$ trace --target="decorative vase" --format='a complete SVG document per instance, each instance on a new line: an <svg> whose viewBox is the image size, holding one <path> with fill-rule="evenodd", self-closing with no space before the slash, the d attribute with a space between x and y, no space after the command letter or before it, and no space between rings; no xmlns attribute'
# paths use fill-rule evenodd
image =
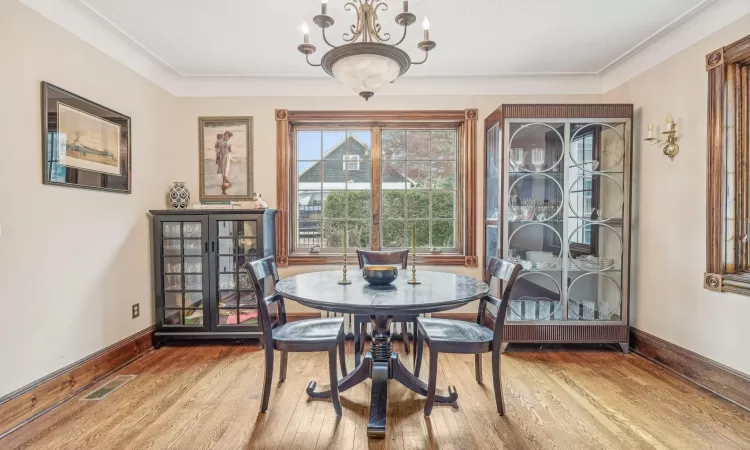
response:
<svg viewBox="0 0 750 450"><path fill-rule="evenodd" d="M183 182L174 182L173 188L170 188L168 195L168 204L171 209L184 209L188 208L190 201L190 196L189 192L185 186Z"/></svg>

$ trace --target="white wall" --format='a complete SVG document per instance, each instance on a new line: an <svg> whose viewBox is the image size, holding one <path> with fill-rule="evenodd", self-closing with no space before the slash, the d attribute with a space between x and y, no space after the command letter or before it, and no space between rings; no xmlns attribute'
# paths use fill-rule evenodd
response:
<svg viewBox="0 0 750 450"><path fill-rule="evenodd" d="M705 263L706 239L705 231L706 203L707 75L705 68L705 54L750 34L750 14L606 94L603 101L634 103L637 109L634 130L635 155L633 171L634 175L633 278L634 287L631 325L642 330L746 373L750 373L750 353L747 348L750 332L747 320L750 315L750 297L706 291L702 286ZM667 113L672 113L678 125L680 152L673 162L663 155L660 148L643 142L649 122L663 127Z"/></svg>
<svg viewBox="0 0 750 450"><path fill-rule="evenodd" d="M179 166L187 151L174 143L176 98L15 1L0 1L0 134L4 142L0 167L0 308L3 317L0 327L0 396L78 360L153 324L149 220L147 209L165 207L164 195L172 181L187 173ZM40 82L44 80L132 117L132 195L42 185ZM141 317L131 320L131 304L141 303Z"/></svg>

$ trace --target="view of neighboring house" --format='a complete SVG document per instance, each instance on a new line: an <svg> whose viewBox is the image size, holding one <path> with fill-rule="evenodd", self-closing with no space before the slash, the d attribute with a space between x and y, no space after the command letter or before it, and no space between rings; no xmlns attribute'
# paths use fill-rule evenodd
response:
<svg viewBox="0 0 750 450"><path fill-rule="evenodd" d="M323 202L330 191L357 190L371 190L371 147L354 135L350 135L323 153L322 159L303 169L298 175L298 233L300 237L312 238L317 237L320 233L319 221L322 217ZM411 183L404 183L409 180L402 174L391 172L382 175L383 189L403 189L405 184L407 189L411 188Z"/></svg>

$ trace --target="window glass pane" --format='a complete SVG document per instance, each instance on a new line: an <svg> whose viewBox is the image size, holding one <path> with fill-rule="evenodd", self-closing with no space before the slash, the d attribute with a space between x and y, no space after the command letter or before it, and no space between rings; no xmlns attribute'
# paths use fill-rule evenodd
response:
<svg viewBox="0 0 750 450"><path fill-rule="evenodd" d="M447 161L431 162L431 175L432 189L455 189L456 175L456 166L455 162Z"/></svg>
<svg viewBox="0 0 750 450"><path fill-rule="evenodd" d="M432 132L431 143L431 160L455 160L457 155L456 151L457 145L457 134L455 130L449 130L445 131L436 131Z"/></svg>
<svg viewBox="0 0 750 450"><path fill-rule="evenodd" d="M402 160L383 160L381 163L382 177L381 175L382 189L385 190L398 189L402 190L406 189L407 180L406 171L406 163Z"/></svg>
<svg viewBox="0 0 750 450"><path fill-rule="evenodd" d="M422 218L429 219L430 215L430 204L429 191L407 191L407 214L408 218L413 219Z"/></svg>
<svg viewBox="0 0 750 450"><path fill-rule="evenodd" d="M405 218L405 191L383 191L382 196L382 201L381 214L384 219L393 218Z"/></svg>
<svg viewBox="0 0 750 450"><path fill-rule="evenodd" d="M408 160L430 160L430 131L422 131L408 130L406 136L406 154Z"/></svg>
<svg viewBox="0 0 750 450"><path fill-rule="evenodd" d="M455 215L455 191L432 191L432 218L453 218Z"/></svg>
<svg viewBox="0 0 750 450"><path fill-rule="evenodd" d="M408 246L406 236L406 224L404 220L382 220L382 246L388 248L405 248Z"/></svg>
<svg viewBox="0 0 750 450"><path fill-rule="evenodd" d="M383 160L402 160L405 158L406 146L406 130L383 130L381 136L381 154Z"/></svg>
<svg viewBox="0 0 750 450"><path fill-rule="evenodd" d="M324 252L328 249L340 250L343 246L343 228L349 222L350 244L352 248L362 246L369 248L371 237L372 210L371 206L372 152L372 137L369 129L359 130L321 130L313 132L319 138L320 156L316 161L302 154L300 146L306 137L301 137L302 133L314 134L311 130L297 131L297 168L295 218L295 248L299 250L306 249L312 252Z"/></svg>
<svg viewBox="0 0 750 450"><path fill-rule="evenodd" d="M456 211L458 142L456 130L382 130L381 144L387 140L389 144L383 144L384 154L387 146L391 156L398 156L397 149L405 136L405 162L394 158L382 161L382 243L383 248L403 248L411 245L412 225L416 225L416 245L422 250L451 250L457 248L455 232Z"/></svg>
<svg viewBox="0 0 750 450"><path fill-rule="evenodd" d="M430 162L406 162L406 169L407 183L411 189L424 188L430 188Z"/></svg>
<svg viewBox="0 0 750 450"><path fill-rule="evenodd" d="M297 160L320 160L322 155L321 146L322 143L321 138L321 131L301 131L297 133Z"/></svg>

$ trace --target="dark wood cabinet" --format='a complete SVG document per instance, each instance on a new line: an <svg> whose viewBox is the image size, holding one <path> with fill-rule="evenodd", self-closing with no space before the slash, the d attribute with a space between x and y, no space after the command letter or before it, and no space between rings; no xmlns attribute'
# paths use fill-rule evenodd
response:
<svg viewBox="0 0 750 450"><path fill-rule="evenodd" d="M242 267L244 263L275 254L275 210L223 210L152 210L153 242L153 263L156 323L153 345L157 348L169 339L221 338L261 338L257 299L248 274Z"/></svg>

